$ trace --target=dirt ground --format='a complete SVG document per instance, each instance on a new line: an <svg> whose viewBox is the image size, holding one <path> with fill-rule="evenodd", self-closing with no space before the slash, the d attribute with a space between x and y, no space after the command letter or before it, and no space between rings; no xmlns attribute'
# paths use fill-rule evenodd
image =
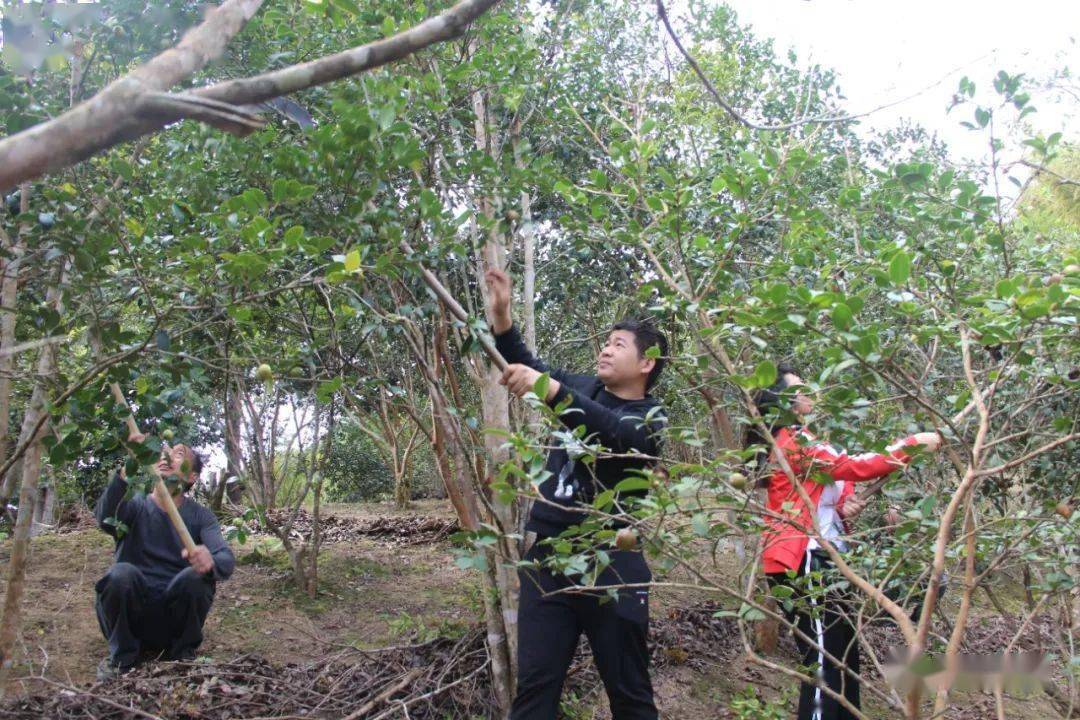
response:
<svg viewBox="0 0 1080 720"><path fill-rule="evenodd" d="M371 649L464 635L483 614L476 578L455 566L449 540L413 545L379 537L360 537L326 545L320 561L320 596L311 599L292 588L286 557L267 537L255 536L236 548L239 563L231 581L220 584L207 625L203 655L223 660L251 654L275 665L311 663L343 648ZM795 695L792 681L773 670L747 662L740 639L730 621L712 618L714 606L701 606L706 599L698 593L657 588L653 605L654 683L658 704L665 719L729 718L771 720L772 715L756 714L750 709L755 694L767 699L786 698L790 709ZM73 687L89 687L105 647L93 609L93 584L111 564L112 539L93 529L36 537L26 586L21 653L7 689L10 695L42 692L41 682L24 682L19 677L41 675ZM564 716L576 720L603 720L610 717L602 688L597 682L583 642L565 697ZM365 522L401 515L388 504L330 505L323 514ZM1032 720L1058 716L1043 698L1007 701L1008 717ZM958 720L980 720L994 716L992 696L970 696L949 715ZM450 519L445 502L423 501L408 513ZM871 718L896 717L871 693L864 693L864 707ZM790 663L791 640L783 641L776 660ZM994 619L982 619L979 632L990 637ZM0 544L0 562L6 563L9 547Z"/></svg>

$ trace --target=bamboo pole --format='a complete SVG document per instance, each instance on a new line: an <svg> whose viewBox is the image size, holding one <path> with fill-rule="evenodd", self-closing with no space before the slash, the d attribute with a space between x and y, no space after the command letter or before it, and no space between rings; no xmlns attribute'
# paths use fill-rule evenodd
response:
<svg viewBox="0 0 1080 720"><path fill-rule="evenodd" d="M457 319L465 323L469 323L469 316L467 312L449 292L437 277L421 263L417 260L421 276L424 281ZM499 370L505 371L508 366L507 362L495 347L492 339L489 335L485 334L478 337L481 347L492 362ZM401 239L400 247L409 255L415 256L416 252L406 240Z"/></svg>
<svg viewBox="0 0 1080 720"><path fill-rule="evenodd" d="M152 470L155 475L153 494L167 514L183 545L190 555L194 552L196 545L181 516L156 467L152 465ZM130 435L140 434L140 430L123 394L117 382L110 382L110 389L116 402L128 410L128 414L125 419Z"/></svg>

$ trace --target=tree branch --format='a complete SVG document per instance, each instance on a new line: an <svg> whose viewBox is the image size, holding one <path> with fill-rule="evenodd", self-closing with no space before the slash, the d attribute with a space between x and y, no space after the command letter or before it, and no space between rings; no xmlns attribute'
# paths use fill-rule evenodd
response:
<svg viewBox="0 0 1080 720"><path fill-rule="evenodd" d="M222 5L209 12L203 22L188 32L177 45L159 54L145 64L111 83L93 97L53 119L30 128L0 141L0 190L73 165L117 144L160 129L182 116L157 116L149 122L136 109L147 94L164 91L189 77L221 54L232 39L254 15L262 4L262 0L226 0Z"/></svg>
<svg viewBox="0 0 1080 720"><path fill-rule="evenodd" d="M221 52L259 8L263 0L227 0L176 45L112 84L90 99L58 117L0 141L0 190L81 162L113 146L160 130L172 122L191 117L240 135L257 127L249 112L235 106L252 104L344 78L402 59L430 45L459 36L469 24L500 0L463 0L444 12L394 36L311 61L248 78L231 80L170 97L163 92L198 71Z"/></svg>

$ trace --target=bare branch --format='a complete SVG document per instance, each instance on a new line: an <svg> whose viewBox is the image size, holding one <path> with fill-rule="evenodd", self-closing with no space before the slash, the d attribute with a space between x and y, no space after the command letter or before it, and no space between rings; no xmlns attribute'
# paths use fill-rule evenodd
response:
<svg viewBox="0 0 1080 720"><path fill-rule="evenodd" d="M230 80L179 95L168 96L162 92L191 76L221 52L259 8L262 0L227 0L175 46L110 85L89 100L51 120L0 141L0 190L79 163L117 144L159 131L172 122L191 117L240 135L258 127L250 112L236 106L252 104L355 75L406 57L430 45L459 36L469 24L500 0L463 0L446 11L396 35L318 59L249 78Z"/></svg>
<svg viewBox="0 0 1080 720"><path fill-rule="evenodd" d="M55 118L0 141L0 190L75 164L117 144L160 129L183 115L168 118L164 115L148 123L141 114L133 111L147 94L166 90L189 77L221 54L232 39L254 15L262 4L262 0L227 0L222 5L208 13L204 21L186 34L177 45L163 52L135 70L111 83L93 97Z"/></svg>
<svg viewBox="0 0 1080 720"><path fill-rule="evenodd" d="M1068 442L1075 440L1080 437L1080 433L1074 432L1056 439L1020 457L1000 465L980 470L977 475L984 476L989 476L994 475L1024 464L1034 458Z"/></svg>

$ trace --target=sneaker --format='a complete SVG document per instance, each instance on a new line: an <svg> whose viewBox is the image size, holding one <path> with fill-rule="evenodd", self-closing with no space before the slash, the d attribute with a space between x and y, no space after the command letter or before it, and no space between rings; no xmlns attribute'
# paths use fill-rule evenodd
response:
<svg viewBox="0 0 1080 720"><path fill-rule="evenodd" d="M96 672L96 678L98 682L104 682L126 674L132 670L133 666L126 667L115 664L108 655L99 662Z"/></svg>

